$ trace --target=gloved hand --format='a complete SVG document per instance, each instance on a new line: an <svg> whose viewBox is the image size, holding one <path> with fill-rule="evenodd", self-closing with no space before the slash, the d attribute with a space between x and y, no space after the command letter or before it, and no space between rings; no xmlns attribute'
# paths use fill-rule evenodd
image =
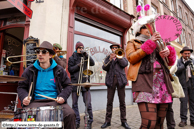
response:
<svg viewBox="0 0 194 129"><path fill-rule="evenodd" d="M85 51L83 54L83 56L88 57L88 55Z"/></svg>
<svg viewBox="0 0 194 129"><path fill-rule="evenodd" d="M192 63L191 60L187 60L189 61L185 62L184 66L187 67L187 65L188 65Z"/></svg>

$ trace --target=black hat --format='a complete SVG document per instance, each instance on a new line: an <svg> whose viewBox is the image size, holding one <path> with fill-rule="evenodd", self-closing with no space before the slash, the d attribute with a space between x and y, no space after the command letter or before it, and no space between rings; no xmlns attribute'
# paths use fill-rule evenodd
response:
<svg viewBox="0 0 194 129"><path fill-rule="evenodd" d="M44 48L48 50L50 54L51 54L55 55L55 51L53 50L53 46L50 42L46 41L43 41L39 47L35 47L34 50L42 48Z"/></svg>
<svg viewBox="0 0 194 129"><path fill-rule="evenodd" d="M112 48L112 46L118 46L119 49L120 47L120 45L116 44L112 44L110 47L111 50Z"/></svg>
<svg viewBox="0 0 194 129"><path fill-rule="evenodd" d="M193 50L186 46L184 47L183 48L180 52L181 53L183 53L185 51L190 51L192 54Z"/></svg>

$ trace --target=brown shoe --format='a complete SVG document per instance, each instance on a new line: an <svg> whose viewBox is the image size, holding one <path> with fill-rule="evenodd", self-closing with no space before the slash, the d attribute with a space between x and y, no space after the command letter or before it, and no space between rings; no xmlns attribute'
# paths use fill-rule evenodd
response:
<svg viewBox="0 0 194 129"><path fill-rule="evenodd" d="M183 121L182 120L179 124L179 127L183 127L187 125L187 123Z"/></svg>

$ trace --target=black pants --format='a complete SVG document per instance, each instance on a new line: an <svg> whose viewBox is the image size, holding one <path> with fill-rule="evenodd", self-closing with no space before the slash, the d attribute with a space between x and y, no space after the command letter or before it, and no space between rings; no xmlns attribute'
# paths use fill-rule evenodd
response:
<svg viewBox="0 0 194 129"><path fill-rule="evenodd" d="M87 110L89 115L89 119L88 122L91 123L93 122L93 115L92 110L91 97L90 90L82 92L83 100L86 105L86 101L87 103L88 107L87 105ZM77 92L72 92L72 107L76 115L76 124L80 124L80 118L78 106L78 101L79 95L78 97ZM87 100L86 98L87 96Z"/></svg>
<svg viewBox="0 0 194 129"><path fill-rule="evenodd" d="M106 116L105 121L107 122L111 122L112 114L113 104L114 96L116 88L117 88L118 95L119 99L120 107L120 116L121 122L126 122L126 112L125 97L125 87L120 88L118 85L117 79L118 78L114 77L113 85L112 87L108 87L107 92L108 92L107 95L107 101Z"/></svg>
<svg viewBox="0 0 194 129"><path fill-rule="evenodd" d="M168 129L175 128L176 124L175 125L174 114L172 107L173 103L169 103L168 106L168 107L166 115L167 127Z"/></svg>
<svg viewBox="0 0 194 129"><path fill-rule="evenodd" d="M187 82L188 86L188 87L183 88L185 94L185 98L180 98L181 105L180 106L180 113L181 121L182 121L186 122L187 120L187 115L188 109L187 104L189 103L190 120L192 122L194 122L194 88L193 88L194 86L191 86L191 79Z"/></svg>

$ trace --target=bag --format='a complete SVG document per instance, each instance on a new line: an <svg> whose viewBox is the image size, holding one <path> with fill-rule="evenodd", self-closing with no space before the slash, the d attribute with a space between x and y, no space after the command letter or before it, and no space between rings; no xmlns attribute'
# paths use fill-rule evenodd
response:
<svg viewBox="0 0 194 129"><path fill-rule="evenodd" d="M175 98L184 98L185 96L183 89L181 85L177 76L176 75L172 75L174 81L171 81L172 86L174 90L173 94L172 92L172 97Z"/></svg>

